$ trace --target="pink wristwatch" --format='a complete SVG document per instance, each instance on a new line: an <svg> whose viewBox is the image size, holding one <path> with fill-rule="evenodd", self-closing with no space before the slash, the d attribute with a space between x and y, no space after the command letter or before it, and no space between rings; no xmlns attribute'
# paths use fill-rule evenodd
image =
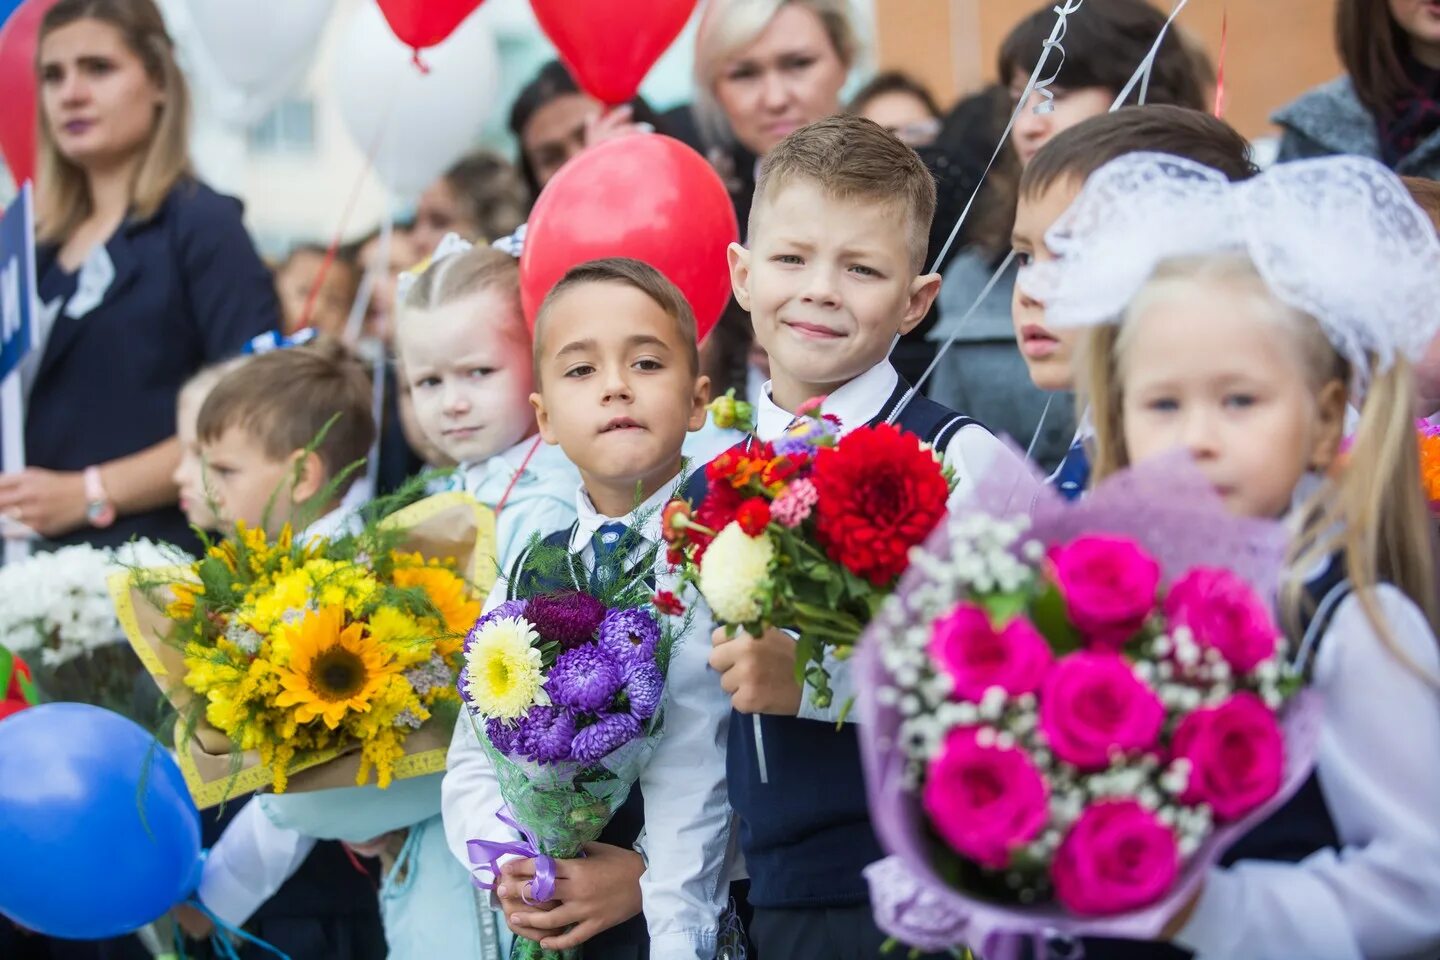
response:
<svg viewBox="0 0 1440 960"><path fill-rule="evenodd" d="M84 489L87 505L86 512L87 520L93 527L103 529L112 525L116 519L116 511L104 488L99 469L93 465L83 471Z"/></svg>

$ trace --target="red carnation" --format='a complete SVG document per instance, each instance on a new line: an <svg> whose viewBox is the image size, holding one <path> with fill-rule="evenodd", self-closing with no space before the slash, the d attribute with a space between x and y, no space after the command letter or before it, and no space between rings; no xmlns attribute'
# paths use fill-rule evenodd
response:
<svg viewBox="0 0 1440 960"><path fill-rule="evenodd" d="M685 606L672 591L659 591L652 597L652 605L663 615L676 616L683 614L685 610Z"/></svg>
<svg viewBox="0 0 1440 960"><path fill-rule="evenodd" d="M740 493L728 483L720 483L711 487L702 501L690 517L692 522L717 533L734 520L743 499ZM714 536L703 534L692 526L688 532L690 542L696 545L694 559L697 564Z"/></svg>
<svg viewBox="0 0 1440 960"><path fill-rule="evenodd" d="M706 477L712 486L723 480L728 480L735 472L740 464L740 454L733 450L727 450L719 455L706 466Z"/></svg>
<svg viewBox="0 0 1440 960"><path fill-rule="evenodd" d="M877 586L886 586L906 568L908 549L923 542L944 515L949 491L941 466L916 437L885 424L857 429L844 437L836 447L819 450L812 479L819 494L816 516L817 537L829 557Z"/></svg>
<svg viewBox="0 0 1440 960"><path fill-rule="evenodd" d="M760 497L752 497L741 504L736 513L736 518L742 530L750 537L757 537L763 534L771 519L770 507L767 501Z"/></svg>

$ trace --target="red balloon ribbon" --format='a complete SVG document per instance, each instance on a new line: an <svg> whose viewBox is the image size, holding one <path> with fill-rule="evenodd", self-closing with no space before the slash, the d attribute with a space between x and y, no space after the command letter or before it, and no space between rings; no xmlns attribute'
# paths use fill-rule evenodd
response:
<svg viewBox="0 0 1440 960"><path fill-rule="evenodd" d="M694 10L698 0L530 0L537 19L580 86L597 99L612 106L633 100L644 77L681 32Z"/></svg>
<svg viewBox="0 0 1440 960"><path fill-rule="evenodd" d="M632 134L590 148L565 165L545 187L531 213L520 263L522 301L527 321L533 330L537 310L546 295L570 268L591 260L610 257L630 257L653 265L682 291L695 313L698 337L703 340L719 319L731 294L726 248L739 237L733 204L721 179L705 159L680 141L658 134Z"/></svg>

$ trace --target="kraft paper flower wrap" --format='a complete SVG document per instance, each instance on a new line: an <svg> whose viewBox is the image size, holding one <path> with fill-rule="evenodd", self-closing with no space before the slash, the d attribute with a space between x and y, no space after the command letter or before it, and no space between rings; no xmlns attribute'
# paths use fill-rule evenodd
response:
<svg viewBox="0 0 1440 960"><path fill-rule="evenodd" d="M969 947L990 960L1018 957L1027 938L1042 946L1045 936L1154 939L1192 895L1223 851L1287 800L1312 771L1318 735L1319 703L1283 665L1295 657L1270 617L1287 536L1280 523L1231 517L1187 456L1163 457L1115 475L1080 503L1068 504L1047 489L1019 504L1013 478L985 484L919 551L898 589L862 638L857 656L861 743L873 823L888 857L866 869L877 921L890 936L924 951ZM1237 726L1257 745L1255 775L1222 797L1206 775L1204 750ZM1081 698L1099 695L1115 708L1114 740L1098 742L1074 708ZM1119 837L1133 860L1123 883L1112 883L1105 864ZM961 784L967 768L995 787L999 796L964 796ZM1124 590L1150 598L1143 624ZM1093 580L1088 603L1066 578ZM1108 751L1127 739L1143 746L1123 755ZM1270 624L1270 651L1264 649L1262 624ZM993 553L973 552L982 540L996 547Z"/></svg>
<svg viewBox="0 0 1440 960"><path fill-rule="evenodd" d="M267 650L272 637L288 636L291 660L317 644L310 637L335 634L330 650L350 650L374 680L352 699L335 702L292 694L302 686L303 663L281 667L275 680L288 677L290 730L278 734L271 728L263 746L245 745L210 721L206 700L194 690L197 664L203 669L206 650L180 634L186 623L176 617L192 601L199 581L195 565L114 574L108 582L119 620L133 648L178 713L174 746L196 805L204 809L257 790L313 791L373 782L372 768L381 784L442 771L459 705L453 694L461 641L496 576L494 513L463 492L431 496L395 512L360 532L332 541L290 546L283 538L265 549L288 550L295 559L309 558L332 572L289 597L282 584L259 601L276 607L264 619L274 621L262 634L247 628L239 615L210 646L225 645L233 663ZM356 609L354 589L346 597L346 612L327 621L321 591L344 588L352 580L374 580L382 568L387 572L379 588L399 596L398 607L374 592ZM348 721L366 716L385 695L404 710L394 724L374 738L347 736ZM214 548L234 558L235 541L230 538ZM326 651L309 649L310 666L316 668ZM252 530L240 535L264 546L264 537ZM254 595L244 614L254 613ZM406 602L405 593L424 598ZM302 717L295 736L294 716ZM350 558L331 562L331 554Z"/></svg>

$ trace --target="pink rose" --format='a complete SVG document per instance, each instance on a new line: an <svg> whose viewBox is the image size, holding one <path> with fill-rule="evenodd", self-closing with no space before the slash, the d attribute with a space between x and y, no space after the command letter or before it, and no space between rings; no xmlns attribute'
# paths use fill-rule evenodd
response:
<svg viewBox="0 0 1440 960"><path fill-rule="evenodd" d="M1187 789L1181 800L1187 804L1206 803L1210 805L1218 821L1227 822L1240 818L1273 797L1280 790L1284 767L1284 740L1274 715L1259 697L1249 692L1239 692L1217 707L1197 710L1186 717L1176 730L1172 744L1174 756L1188 759L1192 765Z"/></svg>
<svg viewBox="0 0 1440 960"><path fill-rule="evenodd" d="M976 727L951 730L939 755L931 762L923 792L923 806L940 836L956 851L982 865L998 869L1008 865L1011 849L1036 837L1049 819L1049 793L1047 784L1026 753L1016 747L982 746L978 741Z"/></svg>
<svg viewBox="0 0 1440 960"><path fill-rule="evenodd" d="M953 680L955 694L962 699L979 701L989 688L999 686L1012 696L1037 691L1052 661L1051 651L1045 639L1027 618L1017 616L997 632L986 610L976 605L964 603L934 624L929 647L930 654Z"/></svg>
<svg viewBox="0 0 1440 960"><path fill-rule="evenodd" d="M1266 606L1243 579L1227 570L1201 567L1193 569L1171 587L1164 605L1164 611L1171 628L1183 625L1189 628L1201 646L1217 649L1235 672L1243 674L1252 671L1258 663L1274 655L1278 638L1278 631Z"/></svg>
<svg viewBox="0 0 1440 960"><path fill-rule="evenodd" d="M1071 621L1085 637L1089 646L1101 646L1117 649L1133 637L1153 610L1160 578L1160 565L1132 540L1120 537L1092 535L1081 537L1066 545L1052 547L1049 554L1053 577L1066 604Z"/></svg>
<svg viewBox="0 0 1440 960"><path fill-rule="evenodd" d="M1147 750L1155 745L1166 713L1156 694L1138 678L1128 662L1117 654L1079 650L1061 659L1049 673L1040 698L1039 723L1057 757L1083 770L1092 771L1107 768L1113 751L1128 753Z"/></svg>
<svg viewBox="0 0 1440 960"><path fill-rule="evenodd" d="M1161 899L1173 887L1179 868L1179 854L1173 833L1150 812L1133 799L1099 801L1085 810L1059 846L1051 870L1057 899L1071 912L1083 916L1104 916L1140 909Z"/></svg>

